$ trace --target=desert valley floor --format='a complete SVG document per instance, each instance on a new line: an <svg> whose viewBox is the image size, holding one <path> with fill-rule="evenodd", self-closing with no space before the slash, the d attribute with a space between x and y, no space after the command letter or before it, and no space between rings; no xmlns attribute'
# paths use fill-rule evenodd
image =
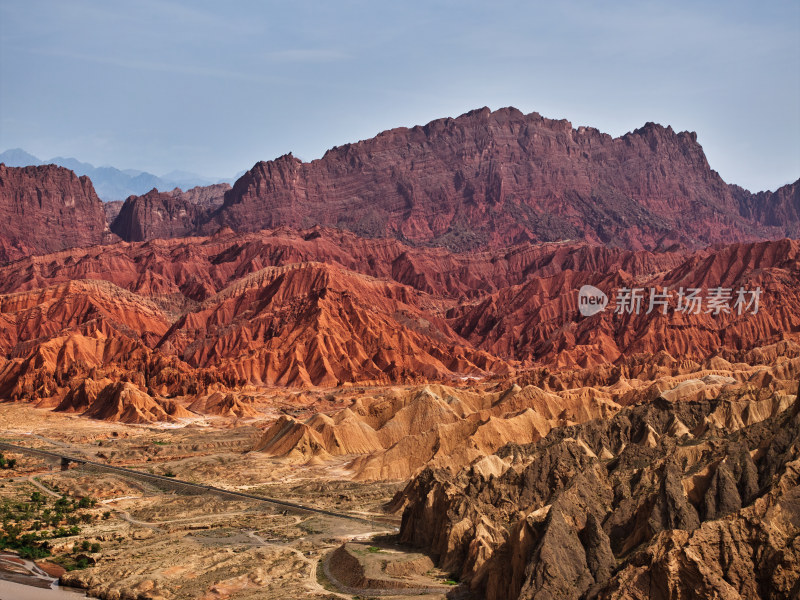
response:
<svg viewBox="0 0 800 600"><path fill-rule="evenodd" d="M495 599L510 597L508 587L529 577L523 556L538 547L544 589L564 589L590 577L607 585L608 597L647 597L652 577L642 578L646 567L655 571L665 589L687 589L687 575L709 567L688 558L726 552L718 586L733 573L763 572L761 580L790 595L796 587L800 461L800 405L795 398L800 362L800 346L789 341L759 349L760 364L735 364L717 358L701 365L682 364L663 356L643 368L648 377L619 376L600 384L598 369L551 372L536 382L533 373L454 385L375 386L247 394L246 413L217 391L202 400L207 414L192 411L168 424L95 420L28 404L4 405L2 441L219 488L290 501L362 519L343 519L264 503L181 490L72 463L64 469L58 461L3 449L5 459L16 459L15 468L2 471L0 497L5 505L27 501L38 491L46 507L62 497L94 499L79 534L53 540L53 555L43 566L66 584L82 588L101 598L325 598L361 596L443 598L478 597L469 584ZM770 541L755 562L746 549L765 534ZM553 528L579 546L559 551ZM0 565L6 574L28 571L6 558ZM688 529L678 541L664 536L670 526ZM89 568L64 572L82 558L91 562ZM96 552L74 549L85 541L100 545ZM610 536L601 533L600 520L611 520ZM208 410L228 402L232 410ZM676 557L682 544L692 550Z"/></svg>

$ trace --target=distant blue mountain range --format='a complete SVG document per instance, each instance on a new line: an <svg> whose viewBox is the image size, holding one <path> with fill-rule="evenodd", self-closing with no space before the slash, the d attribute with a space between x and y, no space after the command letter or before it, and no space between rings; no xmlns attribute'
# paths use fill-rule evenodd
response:
<svg viewBox="0 0 800 600"><path fill-rule="evenodd" d="M89 176L99 197L104 201L123 200L131 195L141 195L155 188L161 191L167 191L178 187L186 190L196 186L204 186L216 183L231 183L235 180L213 180L193 173L182 171L173 171L160 177L147 172L129 169L123 170L108 166L98 167L88 163L81 162L73 158L57 157L47 160L42 160L17 147L0 153L0 162L10 167L36 166L46 164L55 164L73 170L76 174Z"/></svg>

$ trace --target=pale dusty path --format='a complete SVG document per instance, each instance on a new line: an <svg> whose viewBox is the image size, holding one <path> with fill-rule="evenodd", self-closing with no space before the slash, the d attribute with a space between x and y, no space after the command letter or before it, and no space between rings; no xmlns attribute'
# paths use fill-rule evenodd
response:
<svg viewBox="0 0 800 600"><path fill-rule="evenodd" d="M261 538L252 530L246 534L260 545L292 552L310 567L307 585L311 592L326 595L331 595L349 600L354 593L378 595L386 595L387 590L358 590L343 594L325 589L317 580L317 575L320 559L307 557L299 550L286 545L272 543ZM297 508L308 512L361 521L367 520L351 514L346 515L320 509L298 505L294 503L240 493L236 496L282 505L290 508ZM128 512L109 503L105 505L120 514L123 519L132 524L160 531L162 526L171 523L185 522L200 519L208 519L210 515L177 519L159 522L148 522L133 518ZM403 591L393 590L392 595L422 595L433 592L439 592L439 589L408 589ZM322 565L325 575L333 585L342 590L350 591L331 575L326 560L322 560ZM157 477L128 469L106 465L98 465L117 471L148 478ZM27 479L36 487L47 494L56 497L62 496L47 488L30 475ZM209 491L216 488L172 479L170 481ZM247 514L241 511L227 513L219 513L213 516L231 516ZM20 450L37 451L4 443L4 445ZM391 533L391 531L382 530L369 533ZM352 538L363 538L365 534L352 535ZM54 453L43 452L52 456L64 456ZM70 447L62 442L56 444L62 447ZM55 442L39 436L35 436L50 442ZM71 447L73 451L78 449Z"/></svg>
<svg viewBox="0 0 800 600"><path fill-rule="evenodd" d="M61 498L61 494L57 493L40 483L36 478L37 476L32 475L26 478L28 481L40 490L49 495L57 498Z"/></svg>
<svg viewBox="0 0 800 600"><path fill-rule="evenodd" d="M453 591L454 587L432 586L428 588L398 588L390 589L350 588L342 583L334 576L330 570L329 563L330 553L328 553L322 561L323 570L326 577L337 588L350 594L347 598L351 598L354 596L376 597L385 596L402 596L415 597L444 596L449 592Z"/></svg>
<svg viewBox="0 0 800 600"><path fill-rule="evenodd" d="M323 587L317 580L317 571L319 563L319 559L306 557L300 550L286 545L269 542L256 534L256 531L247 531L247 535L263 546L284 550L288 550L292 552L305 563L309 566L310 570L307 582L307 586L311 591L326 595L331 595L348 600L352 600L352 596L330 591Z"/></svg>

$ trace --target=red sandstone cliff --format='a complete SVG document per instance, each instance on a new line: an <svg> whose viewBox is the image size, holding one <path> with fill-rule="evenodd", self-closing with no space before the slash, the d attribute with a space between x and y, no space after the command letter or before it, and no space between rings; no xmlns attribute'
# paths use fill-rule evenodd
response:
<svg viewBox="0 0 800 600"><path fill-rule="evenodd" d="M664 248L677 243L696 249L710 244L794 236L800 231L794 187L754 196L725 182L711 169L694 133L680 132L651 123L617 139L586 126L575 129L567 120L555 121L509 108L491 112L486 107L455 118L440 119L421 127L392 129L365 141L330 149L322 159L303 164L290 154L272 161L258 163L227 192L224 205L203 228L210 233L223 224L241 232L281 226L308 227L318 224L347 229L369 237L395 237L416 244L434 244L456 249L507 245L524 241L577 240L636 249Z"/></svg>
<svg viewBox="0 0 800 600"><path fill-rule="evenodd" d="M111 230L126 241L141 241L159 238L175 238L193 234L207 218L209 213L221 205L224 193L231 188L226 184L217 184L210 186L193 188L185 192L177 188L169 192L160 192L155 189L141 196L130 196L124 203L110 224Z"/></svg>
<svg viewBox="0 0 800 600"><path fill-rule="evenodd" d="M88 177L78 177L70 170L53 165L13 168L0 164L0 263L16 259L33 254L41 254L79 246L84 246L102 243L107 229L103 206Z"/></svg>

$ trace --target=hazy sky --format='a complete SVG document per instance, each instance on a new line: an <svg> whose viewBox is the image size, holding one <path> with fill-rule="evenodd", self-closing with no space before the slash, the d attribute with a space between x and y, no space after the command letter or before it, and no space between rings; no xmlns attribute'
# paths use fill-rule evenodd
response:
<svg viewBox="0 0 800 600"><path fill-rule="evenodd" d="M219 1L0 0L0 151L19 146L40 157L71 156L94 164L141 169L161 174L176 168L224 178L290 151L304 160L319 158L328 147L367 138L394 126L411 126L485 106L494 109L509 105L620 135L650 121L697 132L711 164L726 180L754 190L771 189L800 178L800 2L680 2L500 2L440 1L401 2Z"/></svg>

